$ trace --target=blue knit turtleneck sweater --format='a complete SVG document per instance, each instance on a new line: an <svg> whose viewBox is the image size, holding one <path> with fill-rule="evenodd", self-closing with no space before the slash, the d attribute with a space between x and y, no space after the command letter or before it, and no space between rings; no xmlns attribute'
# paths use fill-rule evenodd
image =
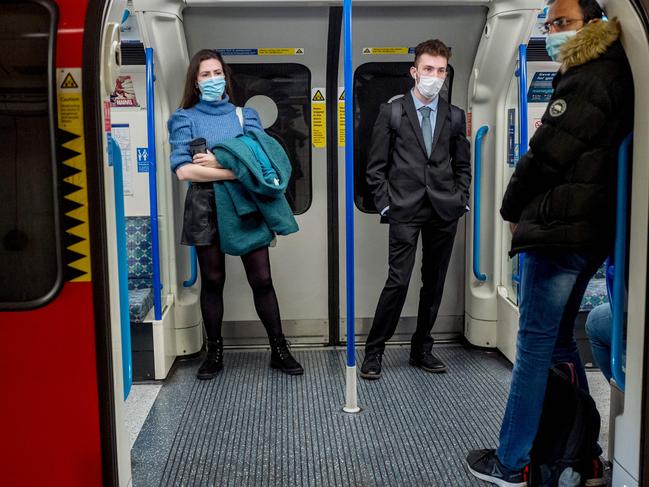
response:
<svg viewBox="0 0 649 487"><path fill-rule="evenodd" d="M202 137L206 139L206 147L211 148L217 144L242 134L243 130L235 111L235 106L229 102L229 98L225 95L222 100L215 102L200 101L190 109L177 109L168 121L169 139L172 149L170 160L171 168L174 172L182 165L191 163L192 158L189 148L189 142L195 138ZM258 114L253 108L243 108L244 130L254 129L263 130Z"/></svg>

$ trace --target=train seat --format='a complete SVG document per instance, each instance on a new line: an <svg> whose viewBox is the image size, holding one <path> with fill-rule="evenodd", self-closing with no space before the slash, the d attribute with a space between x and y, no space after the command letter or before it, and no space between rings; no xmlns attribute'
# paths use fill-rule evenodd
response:
<svg viewBox="0 0 649 487"><path fill-rule="evenodd" d="M127 256L128 264L129 310L131 323L142 323L153 305L152 274L152 266L150 221L149 217L144 216L126 217Z"/></svg>
<svg viewBox="0 0 649 487"><path fill-rule="evenodd" d="M608 302L608 296L606 282L606 263L604 263L598 270L589 283L585 293L580 307L580 311L590 311L595 307L601 304Z"/></svg>

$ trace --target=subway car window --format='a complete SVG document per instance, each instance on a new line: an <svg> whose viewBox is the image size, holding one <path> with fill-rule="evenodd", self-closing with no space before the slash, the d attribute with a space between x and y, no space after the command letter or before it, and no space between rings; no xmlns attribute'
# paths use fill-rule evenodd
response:
<svg viewBox="0 0 649 487"><path fill-rule="evenodd" d="M38 3L21 2L0 5L0 158L0 194L2 198L0 211L0 309L32 308L43 304L56 293L61 281L61 263L57 222L57 207L55 158L53 124L53 35L55 23L54 13Z"/></svg>
<svg viewBox="0 0 649 487"><path fill-rule="evenodd" d="M372 130L379 111L379 106L394 97L407 92L413 85L413 80L409 73L412 62L374 62L364 64L358 67L354 74L354 100L355 134L354 147L355 151L355 202L358 209L367 213L376 213L372 195L367 186L365 177ZM450 102L453 78L453 68L449 64L449 73L439 96Z"/></svg>
<svg viewBox="0 0 649 487"><path fill-rule="evenodd" d="M239 64L229 64L234 72L235 81L234 88L234 101L237 105L255 108L259 112L265 130L281 143L286 151L292 164L292 176L286 192L287 199L295 215L306 212L310 206L312 197L311 184L310 81L310 70L305 66L293 63Z"/></svg>

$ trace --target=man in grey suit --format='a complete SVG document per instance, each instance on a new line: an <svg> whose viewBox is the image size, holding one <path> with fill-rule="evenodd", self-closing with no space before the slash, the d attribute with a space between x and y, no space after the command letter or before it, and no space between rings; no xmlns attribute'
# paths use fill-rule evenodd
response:
<svg viewBox="0 0 649 487"><path fill-rule="evenodd" d="M373 130L366 177L378 212L389 221L389 274L377 306L371 330L366 343L365 356L360 375L367 380L381 378L381 363L386 341L393 336L404 304L415 259L416 246L421 232L423 252L422 277L416 330L411 339L410 364L429 372L445 372L447 367L431 353L433 344L431 333L438 312L458 220L467 211L471 178L470 144L466 137L465 111L450 104L438 96L448 73L449 48L438 39L421 42L415 49L415 60L410 72L416 86L401 98L382 105Z"/></svg>

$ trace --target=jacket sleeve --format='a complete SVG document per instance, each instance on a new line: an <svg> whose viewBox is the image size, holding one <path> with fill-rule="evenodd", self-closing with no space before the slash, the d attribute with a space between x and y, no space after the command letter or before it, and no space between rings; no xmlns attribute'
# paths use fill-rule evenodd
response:
<svg viewBox="0 0 649 487"><path fill-rule="evenodd" d="M182 110L177 110L170 118L168 122L169 140L171 147L170 163L172 171L175 173L177 169L181 166L192 162L192 156L189 147L189 143L193 138L192 124L190 119Z"/></svg>
<svg viewBox="0 0 649 487"><path fill-rule="evenodd" d="M542 118L542 124L531 138L528 151L518 162L504 195L500 212L505 221L517 223L525 207L536 197L561 181L565 173L581 155L595 145L596 140L605 128L612 110L611 99L606 86L597 79L585 80L580 76L572 79L570 83L555 92Z"/></svg>
<svg viewBox="0 0 649 487"><path fill-rule="evenodd" d="M388 182L387 178L389 169L390 151L390 128L389 124L390 110L390 104L381 104L378 116L373 128L371 139L366 172L366 181L371 192L372 192L376 209L380 212L389 205Z"/></svg>
<svg viewBox="0 0 649 487"><path fill-rule="evenodd" d="M470 143L466 136L466 118L464 110L454 107L450 109L459 111L459 123L453 129L451 143L451 155L453 168L457 187L463 194L465 198L465 203L469 202L470 190L470 186L472 177L471 172L471 160Z"/></svg>

